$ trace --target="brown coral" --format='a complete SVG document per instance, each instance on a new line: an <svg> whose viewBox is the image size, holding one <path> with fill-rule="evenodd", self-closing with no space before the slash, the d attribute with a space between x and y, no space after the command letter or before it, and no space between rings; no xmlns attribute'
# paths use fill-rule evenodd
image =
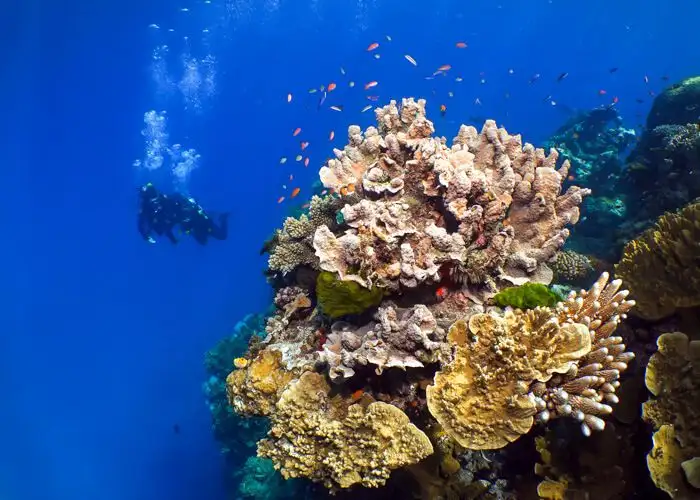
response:
<svg viewBox="0 0 700 500"><path fill-rule="evenodd" d="M377 286L394 291L439 281L440 265L448 265L459 282L479 284L501 278L519 284L531 280L548 283L552 278L545 262L553 257L568 235L567 225L576 223L579 216L578 206L589 190L573 187L561 195L561 186L567 174L568 162L556 169L557 153L553 151L548 155L528 144L523 145L519 136L512 136L488 120L479 134L473 127L462 126L450 149L441 139L432 137L433 125L425 116L425 100L404 99L399 107L396 102L375 111L379 128L370 127L363 133L356 125L349 128L349 144L321 169L320 176L325 187L339 191L352 183L359 201L347 200L342 212L347 227L341 235L321 225L314 234L313 245L321 268L368 287Z"/></svg>
<svg viewBox="0 0 700 500"><path fill-rule="evenodd" d="M697 482L698 462L700 455L700 407L697 403L700 399L700 341L690 341L685 334L677 332L663 334L657 339L658 351L650 358L645 377L647 388L656 397L643 404L643 418L654 425L658 429L653 438L654 446L647 458L649 469L656 485L675 499L687 499L700 497L700 486Z"/></svg>
<svg viewBox="0 0 700 500"><path fill-rule="evenodd" d="M330 388L322 375L307 371L283 392L271 417L272 427L267 438L259 442L258 455L272 459L285 478L304 477L324 484L328 489L348 488L358 483L367 487L377 487L383 485L393 469L416 463L434 452L427 436L410 422L407 416L395 406L380 402L350 404L330 395Z"/></svg>
<svg viewBox="0 0 700 500"><path fill-rule="evenodd" d="M278 398L285 386L294 378L294 374L283 369L281 365L281 353L269 350L264 350L243 369L236 369L228 375L226 381L229 403L240 415L270 415Z"/></svg>
<svg viewBox="0 0 700 500"><path fill-rule="evenodd" d="M615 266L615 274L625 281L637 303L634 313L646 319L656 320L672 314L677 308L699 306L700 302L700 201L687 206L676 213L668 213L660 217L654 226L626 245L621 261Z"/></svg>
<svg viewBox="0 0 700 500"><path fill-rule="evenodd" d="M353 376L357 366L374 365L376 373L381 374L385 368L397 367L401 369L423 367L425 363L437 362L444 355L444 331L438 327L435 319L429 309L424 305L420 304L408 309L399 309L388 302L376 312L375 321L359 328L349 323L341 321L334 323L319 356L320 360L328 364L330 378L336 382L341 382Z"/></svg>
<svg viewBox="0 0 700 500"><path fill-rule="evenodd" d="M582 254L568 250L557 253L554 260L548 264L554 273L554 280L559 283L572 284L570 285L579 286L593 274L594 268L589 258Z"/></svg>
<svg viewBox="0 0 700 500"><path fill-rule="evenodd" d="M490 314L478 314L471 317L468 323L461 321L455 322L447 337L455 346L455 360L435 375L434 385L427 387L427 402L432 415L462 446L472 449L494 449L503 447L529 431L538 408L534 397L528 393L530 385L534 380L547 381L556 373L566 373L575 361L590 350L591 340L588 329L581 324L571 323L561 325L552 311L543 307L528 311L507 312L503 318Z"/></svg>

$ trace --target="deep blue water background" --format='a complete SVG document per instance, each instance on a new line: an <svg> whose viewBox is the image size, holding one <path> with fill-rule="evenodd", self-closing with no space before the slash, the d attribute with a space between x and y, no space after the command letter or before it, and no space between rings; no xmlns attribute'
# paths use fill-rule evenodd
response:
<svg viewBox="0 0 700 500"><path fill-rule="evenodd" d="M651 99L647 92L663 89L665 74L672 81L697 73L700 48L694 35L700 7L689 0L637 1L632 9L620 2L544 0L498 2L375 0L280 0L278 10L250 7L226 8L225 2L116 2L27 0L7 8L0 23L2 48L1 166L2 282L5 286L0 343L0 378L3 390L0 417L0 498L16 500L223 499L220 459L201 391L203 354L245 314L263 309L271 297L261 274L265 262L257 250L286 212L275 202L291 172L304 195L324 158L329 154L328 131L335 128L338 147L349 123L371 124L372 113L358 113L365 104L363 83L378 79L379 104L405 95L425 96L439 133L452 138L460 121L489 116L537 145L568 117L564 108L586 108L608 103L614 95L629 127L642 123ZM199 247L192 243L146 245L135 231L135 191L139 180L131 163L143 155L142 121L145 110L167 108L171 134L202 154L201 168L193 173L189 190L208 208L233 211L230 240ZM199 115L185 110L177 98L159 102L151 85L150 56L156 42L170 44L175 62L184 32L190 33L194 52L203 56L199 33L204 26L212 29L210 52L218 58L218 92ZM308 88L335 81L338 85L326 104L345 104L344 113L316 109L317 95L307 95ZM293 161L300 139L311 141L309 169ZM449 77L429 81L422 79L444 63L453 65ZM176 34L152 33L149 23L178 27ZM373 40L381 42L379 61L364 50ZM407 53L419 60L415 69L402 58ZM449 107L444 120L436 110L443 102ZM460 39L470 44L465 51L453 46ZM301 125L303 135L292 139L291 130ZM563 71L570 74L561 84L555 81ZM278 165L281 155L290 156L287 165ZM538 72L542 77L531 85L527 81ZM349 78L358 82L354 89L346 88ZM551 94L557 106L542 101ZM189 18L178 10L190 6Z"/></svg>

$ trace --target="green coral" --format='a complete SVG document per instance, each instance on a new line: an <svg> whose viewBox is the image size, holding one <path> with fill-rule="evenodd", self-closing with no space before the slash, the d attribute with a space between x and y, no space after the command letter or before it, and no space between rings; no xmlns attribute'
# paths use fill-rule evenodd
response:
<svg viewBox="0 0 700 500"><path fill-rule="evenodd" d="M533 309L537 307L553 307L556 303L565 300L560 294L552 290L545 285L538 283L526 283L520 286L506 288L494 296L494 303L500 307L506 307L508 306L519 309Z"/></svg>
<svg viewBox="0 0 700 500"><path fill-rule="evenodd" d="M317 301L324 313L334 319L346 315L359 314L380 303L384 293L383 289L376 287L368 289L353 281L342 281L334 273L326 272L321 272L317 278L316 289Z"/></svg>

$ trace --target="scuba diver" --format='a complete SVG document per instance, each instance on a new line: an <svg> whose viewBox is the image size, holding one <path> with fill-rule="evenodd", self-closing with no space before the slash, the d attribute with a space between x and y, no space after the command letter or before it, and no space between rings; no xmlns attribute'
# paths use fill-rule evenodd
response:
<svg viewBox="0 0 700 500"><path fill-rule="evenodd" d="M178 224L182 231L193 236L196 241L202 245L206 244L209 237L221 240L227 239L227 231L228 213L223 213L218 216L218 225L201 207L193 198L188 198L179 193L168 195L159 193L153 184L149 182L140 189L139 200L138 230L142 237L150 243L156 243L151 233L161 236L165 235L173 244L179 243L173 231Z"/></svg>

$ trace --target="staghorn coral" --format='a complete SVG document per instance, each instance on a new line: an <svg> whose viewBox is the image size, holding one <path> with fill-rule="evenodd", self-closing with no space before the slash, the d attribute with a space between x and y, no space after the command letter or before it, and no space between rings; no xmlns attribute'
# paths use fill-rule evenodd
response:
<svg viewBox="0 0 700 500"><path fill-rule="evenodd" d="M440 266L447 265L458 282L478 284L503 278L517 284L533 281L549 283L552 275L544 263L554 256L569 234L565 226L576 223L579 216L578 206L590 191L573 186L561 195L561 186L568 173L568 162L556 169L557 153L553 150L548 155L528 144L523 145L519 136L511 136L488 120L479 134L473 127L462 126L450 149L441 139L433 137L433 125L425 116L425 100L404 99L399 107L395 102L376 110L378 128L370 127L363 133L356 125L349 128L349 144L321 169L320 176L325 187L340 191L352 184L358 203L349 198L341 213L346 224L338 234L330 227L319 226L312 239L320 269L338 273L342 280L353 280L366 287L378 286L394 292L440 281Z"/></svg>
<svg viewBox="0 0 700 500"><path fill-rule="evenodd" d="M302 214L298 218L288 217L285 221L282 229L277 231L272 242L268 245L270 254L268 264L270 270L287 274L299 266L306 265L317 267L313 248L311 244L314 232L319 226L335 227L335 214L339 207L339 200L330 196L323 197L313 196L310 202L308 214Z"/></svg>
<svg viewBox="0 0 700 500"><path fill-rule="evenodd" d="M572 294L554 309L538 308L527 311L507 311L502 318L493 312L473 315L468 322L458 321L451 328L447 338L455 345L454 360L435 375L434 384L426 390L429 411L461 445L473 449L493 449L502 447L528 432L536 418L543 423L554 417L569 416L579 420L584 434L589 435L592 430L602 430L606 424L599 416L609 414L617 398L614 393L620 374L635 355L627 352L621 338L611 336L622 316L635 303L625 300L627 291L619 291L620 281L607 284L608 274L603 274L590 290Z"/></svg>
<svg viewBox="0 0 700 500"><path fill-rule="evenodd" d="M260 456L270 458L285 477L306 477L331 489L348 488L356 484L368 487L377 487L383 485L393 469L416 463L433 452L433 447L426 435L411 423L406 415L396 407L380 402L350 404L329 395L330 388L322 375L307 371L283 392L272 415L272 427L267 438L259 442L258 451Z"/></svg>
<svg viewBox="0 0 700 500"><path fill-rule="evenodd" d="M420 304L405 310L398 309L390 303L379 308L374 317L376 321L359 328L349 323L341 321L334 323L319 355L319 360L329 365L329 377L337 383L352 378L358 366L374 365L377 374L381 374L385 368L411 368L423 367L425 363L436 362L441 356L445 356L443 343L444 333L438 326L430 310L425 306Z"/></svg>
<svg viewBox="0 0 700 500"><path fill-rule="evenodd" d="M601 417L612 413L612 405L619 401L614 391L620 386L619 375L627 369L627 365L634 357L634 353L627 351L622 337L612 335L620 322L635 304L633 300L627 300L628 290L620 290L621 280L615 280L608 283L609 274L604 272L588 291L571 292L565 301L557 305L556 313L560 322L564 324L581 324L589 329L591 337L591 350L574 364L567 372L554 375L549 381L534 383L531 389L541 409L536 418L541 422L546 422L550 419L565 416L571 417L581 422L581 429L584 435L590 435L592 430L602 430L606 423Z"/></svg>
<svg viewBox="0 0 700 500"><path fill-rule="evenodd" d="M652 478L657 486L675 499L687 499L700 497L700 484L698 480L700 456L700 409L697 403L700 399L700 341L691 341L685 334L678 332L664 333L657 339L658 351L650 358L645 375L646 386L654 397L643 404L643 418L654 425L657 430L653 437L653 448L646 459Z"/></svg>
<svg viewBox="0 0 700 500"><path fill-rule="evenodd" d="M616 275L625 281L637 303L635 314L647 319L660 319L673 313L677 308L699 306L700 302L700 201L687 206L676 213L668 213L659 218L655 225L640 236L626 245L622 258L615 268Z"/></svg>

